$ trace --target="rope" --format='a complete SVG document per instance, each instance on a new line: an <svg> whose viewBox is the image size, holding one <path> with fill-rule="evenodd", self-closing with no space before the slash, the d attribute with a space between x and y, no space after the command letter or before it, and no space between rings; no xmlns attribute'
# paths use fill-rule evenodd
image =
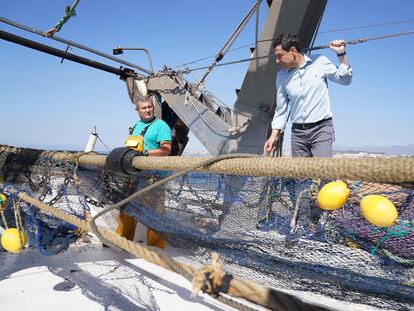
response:
<svg viewBox="0 0 414 311"><path fill-rule="evenodd" d="M301 201L302 201L302 196L310 191L309 189L305 189L299 194L295 204L294 212L293 212L290 224L290 233L293 234L297 231L296 230L297 217Z"/></svg>
<svg viewBox="0 0 414 311"><path fill-rule="evenodd" d="M222 174L229 174L246 176L279 177L326 179L358 180L370 182L383 183L413 183L414 179L414 158L410 157L376 158L288 158L263 157L257 157L248 159L227 159L198 169L198 171ZM207 157L198 157L173 156L169 157L134 157L132 165L138 169L167 170L171 171L176 170L181 170L189 168L209 158ZM94 166L103 167L105 163L106 156L100 155L85 155L79 158L80 167L90 169Z"/></svg>
<svg viewBox="0 0 414 311"><path fill-rule="evenodd" d="M175 82L182 88L186 91L184 105L191 103L193 107L199 115L202 120L207 124L209 128L221 135L233 135L238 132L248 124L251 120L248 120L243 124L237 127L233 127L226 130L225 129L221 129L215 126L203 116L203 114L196 106L192 100L192 97L198 97L198 95L194 94L192 88L188 88L183 84L181 80L176 77ZM243 115L249 117L245 114L239 112L229 108L234 114ZM210 92L206 92L207 95L214 97ZM190 83L185 79L181 79L188 83ZM197 87L201 87L199 83ZM202 95L204 91L200 91ZM223 105L227 108L229 106ZM218 107L222 108L219 104Z"/></svg>
<svg viewBox="0 0 414 311"><path fill-rule="evenodd" d="M76 14L75 9L78 4L80 0L75 0L71 7L67 6L65 9L65 15L56 23L54 27L45 33L47 37L54 36L52 35L56 32L59 32L62 27L71 17L76 16Z"/></svg>
<svg viewBox="0 0 414 311"><path fill-rule="evenodd" d="M193 106L194 110L198 113L199 117L205 122L208 127L218 134L225 135L229 135L229 133L232 133L228 130L221 129L217 127L216 127L203 116L203 114L197 107L192 100L192 96L189 91L186 91L185 99L184 104L185 105L189 103Z"/></svg>
<svg viewBox="0 0 414 311"><path fill-rule="evenodd" d="M69 154L68 162L73 165L75 165L75 169L79 166L79 162L81 157L85 155L91 154L95 153L93 151L89 152L85 152L81 151L73 154Z"/></svg>
<svg viewBox="0 0 414 311"><path fill-rule="evenodd" d="M189 68L184 70L176 71L185 74L187 74L191 72L201 70L208 69L211 67L218 67L230 65L255 60L274 57L274 55L264 55L266 56L261 56L253 58L247 58L239 60L227 62L219 64L212 64L208 66L206 66L195 68Z"/></svg>
<svg viewBox="0 0 414 311"><path fill-rule="evenodd" d="M156 182L149 186L136 192L128 197L113 205L106 208L100 212L95 215L91 220L91 226L92 230L103 242L105 244L114 248L116 248L116 246L105 240L100 234L97 229L96 220L103 215L115 209L117 209L128 203L132 201L138 197L171 181L175 179L199 168L209 166L214 163L227 159L238 158L251 158L258 157L250 154L230 154L228 155L224 155L209 159L193 165L188 168L184 169L161 180Z"/></svg>
<svg viewBox="0 0 414 311"><path fill-rule="evenodd" d="M234 297L245 299L259 305L275 310L326 310L325 308L307 303L292 295L267 288L248 280L234 278L231 280L228 294ZM110 241L118 247L137 257L142 258L150 262L158 265L164 268L178 273L189 280L192 280L192 276L196 273L197 269L185 263L176 261L168 257L162 250L156 249L150 249L135 243L124 238L115 233L110 232L102 228L97 228L100 234L106 241ZM56 217L72 224L84 231L92 231L91 223L80 219L75 216L68 214L52 206L48 205L33 198L24 192L19 192L18 197L31 205L50 213ZM227 303L234 306L240 306L242 305L231 299L226 299L225 295L220 295L220 301ZM144 189L151 188L154 184ZM241 309L247 309L244 305Z"/></svg>
<svg viewBox="0 0 414 311"><path fill-rule="evenodd" d="M4 209L1 209L0 212L2 219L4 225L6 230L9 229L6 219L4 215Z"/></svg>
<svg viewBox="0 0 414 311"><path fill-rule="evenodd" d="M384 23L373 24L356 26L352 27L335 29L321 31L319 32L320 34L325 33L330 33L343 31L361 29L372 28L380 26L395 25L395 24L408 23L414 22L414 19L411 19L407 20L403 20L390 22Z"/></svg>
<svg viewBox="0 0 414 311"><path fill-rule="evenodd" d="M221 174L229 174L245 176L280 177L319 179L332 180L330 179L355 180L378 183L401 184L405 187L414 185L414 157L366 158L287 158L265 157L254 157L247 159L226 159L208 166L199 168L197 171ZM148 170L174 171L187 169L211 158L205 157L172 156L168 157L135 157L132 162L133 166L137 169ZM83 169L96 170L105 166L106 156L80 153L72 154L65 152L50 152L44 151L41 155L45 157L50 157L56 160L63 160L73 159L77 154L79 158L79 167ZM18 149L0 144L0 151L15 153ZM246 156L253 157L250 153Z"/></svg>
<svg viewBox="0 0 414 311"><path fill-rule="evenodd" d="M316 32L318 34L331 33L350 30L369 28L374 28L374 27L390 25L405 23L409 23L414 22L414 19L410 19L408 20L404 20L385 23L374 24L357 26L353 27L344 28L327 30L322 31L318 31L319 27L319 25ZM191 61L182 64L174 67L172 68L175 69L189 65L209 59L214 57L217 55L212 55L208 56ZM242 49L242 48L249 47L253 45L253 43L249 43L244 45L231 49L226 52L231 52ZM271 38L273 39L266 39L258 40L257 42L259 43L272 41L275 39Z"/></svg>
<svg viewBox="0 0 414 311"><path fill-rule="evenodd" d="M220 109L228 109L230 110L232 114L240 115L245 117L247 118L251 117L251 116L245 113L235 110L212 93L205 89L201 90L201 85L199 90L202 94L204 93L208 96L210 96L214 99L221 104L222 105L220 105L213 101ZM179 80L175 80L182 88L186 89ZM195 76L195 75L190 72L190 73L195 79L198 85L199 85L199 81ZM186 79L182 77L181 79L185 81L185 82L189 84L192 82L190 82ZM191 94L194 98L198 96L195 94ZM240 128L245 126L246 125L242 125ZM195 109L194 103L192 103ZM198 110L197 112L200 114ZM203 117L202 115L199 116ZM206 119L205 122L207 122Z"/></svg>
<svg viewBox="0 0 414 311"><path fill-rule="evenodd" d="M24 233L19 207L20 199L16 199L13 203L14 213L17 231L18 231L18 235L20 247L20 249L24 249L24 247L21 234L22 232Z"/></svg>
<svg viewBox="0 0 414 311"><path fill-rule="evenodd" d="M403 264L410 265L414 265L414 259L408 259L395 255L389 251L385 249L382 249L382 251L386 256L390 258L396 262Z"/></svg>
<svg viewBox="0 0 414 311"><path fill-rule="evenodd" d="M215 60L211 65L207 67L207 71L205 72L198 85L198 86L203 85L206 78L210 73L216 66L218 62L222 60L224 56L237 38L255 11L257 11L257 15L258 14L259 6L262 0L257 0L256 2L239 24L229 38L224 45L216 55Z"/></svg>
<svg viewBox="0 0 414 311"><path fill-rule="evenodd" d="M96 220L103 215L114 209L119 208L124 205L142 195L150 191L163 185L176 178L184 175L200 167L207 166L213 163L220 161L224 159L233 158L248 157L250 158L255 156L243 154L233 154L229 155L225 155L210 159L197 164L192 167L176 173L161 180L145 188L140 190L128 197L117 203L112 206L106 208L97 214L91 219L90 224L92 230L101 241L105 244L116 249L120 246L108 240L102 235L100 233L96 224ZM191 281L196 272L189 270L187 266L184 266L169 258L162 252L157 250L158 256L162 258L168 266L169 269L183 276L187 279Z"/></svg>
<svg viewBox="0 0 414 311"><path fill-rule="evenodd" d="M309 197L315 200L318 192L321 181L319 180L313 180L313 182L308 189L304 189L304 190L300 192L296 201L294 211L292 215L290 226L290 233L293 234L296 232L296 226L298 213L300 205L302 201L302 197L307 193L309 194Z"/></svg>
<svg viewBox="0 0 414 311"><path fill-rule="evenodd" d="M402 224L391 227L386 229L387 234L380 239L376 246L372 249L371 254L374 255L382 243L386 241L387 239L391 237L400 238L406 237L412 229L412 226L409 222L405 223L403 222ZM378 232L382 230L382 228L378 229L373 229L373 232Z"/></svg>
<svg viewBox="0 0 414 311"><path fill-rule="evenodd" d="M109 148L101 139L98 134L96 135L98 139L108 151L111 151L111 149L109 149Z"/></svg>
<svg viewBox="0 0 414 311"><path fill-rule="evenodd" d="M104 236L105 240L109 240L118 245L122 249L138 257L143 258L153 263L155 263L169 270L171 270L168 264L160 258L156 251L152 251L145 247L132 242L122 237L115 233L113 233L102 228L99 228L99 231L102 236ZM86 221L80 219L75 216L67 214L64 212L52 206L46 204L33 198L24 192L20 192L18 195L19 198L28 203L51 214L56 217L70 223L74 225L83 231L88 232L92 232L92 229L90 223Z"/></svg>
<svg viewBox="0 0 414 311"><path fill-rule="evenodd" d="M178 71L184 74L187 74L194 71L203 70L212 67L217 67L231 65L249 61L257 60L267 58L274 58L274 54L259 56L258 57L242 59L219 64L212 65L195 68L190 68L183 70ZM370 41L401 36L409 35L413 35L414 31L408 31L410 32L405 32L375 37L362 38L350 40L345 42L345 44L353 45ZM311 51L316 50L325 49L330 47L330 44L323 45L317 46L311 48L303 49L303 52Z"/></svg>
<svg viewBox="0 0 414 311"><path fill-rule="evenodd" d="M409 35L413 35L414 31L410 31L408 32L404 32L393 34L386 35L374 37L363 38L355 39L348 41L345 42L345 44L353 45L370 41L379 40L387 38L397 37L402 36ZM327 45L322 45L314 47L308 49L304 49L304 51L318 50L321 49L329 48L331 44L325 44Z"/></svg>
<svg viewBox="0 0 414 311"><path fill-rule="evenodd" d="M256 283L251 284L246 280L232 280L229 292L232 296L244 298L262 305L264 304L257 302L257 298L261 302L265 301L266 306L270 306L272 308L277 309L277 306L283 305L286 310L286 304L282 304L283 300L289 300L288 304L297 307L299 302L293 302L290 304L292 297L287 298L278 292L261 287L254 287L258 285ZM159 261L169 269L179 273L189 279L194 273L194 269L191 267L184 266L170 258L164 255L159 251L154 251L155 254L151 253L147 254L147 257L156 261ZM122 237L117 236L108 238L104 231L98 229L104 238L112 242L111 238L112 238L116 245L120 245L117 239ZM221 161L222 162L237 160L239 161L247 159L224 159L227 157L236 157L240 155L232 155L222 156ZM245 157L249 157L248 161L261 160L266 160L263 158L256 158L251 155L241 155ZM90 155L79 156L79 162L82 162L83 157L90 157ZM85 221L84 224L89 226L91 230L91 224ZM150 188L156 184L154 184L147 188L147 191L153 190ZM208 159L204 162L213 161L218 159ZM210 164L209 167L220 164L219 162L215 164ZM406 167L405 170L410 172L410 168ZM198 162L199 165L208 165L203 163ZM377 170L382 171L382 169L377 167ZM120 248L127 250L125 246ZM73 223L74 222L63 219L66 221ZM24 193L19 195L22 199L21 195L25 195ZM139 158L135 160L144 160ZM127 245L129 245L127 239L126 241ZM360 170L364 170L363 166ZM140 251L144 253L144 250ZM241 284L237 283L241 281ZM134 245L135 243L130 242ZM300 309L299 307L295 309ZM70 216L76 218L74 216Z"/></svg>

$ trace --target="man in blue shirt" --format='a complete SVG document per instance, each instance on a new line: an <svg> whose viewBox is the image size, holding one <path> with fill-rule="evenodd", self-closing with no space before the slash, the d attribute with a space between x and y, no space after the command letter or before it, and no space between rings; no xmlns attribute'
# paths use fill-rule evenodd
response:
<svg viewBox="0 0 414 311"><path fill-rule="evenodd" d="M292 122L292 136L291 141L292 157L332 157L332 146L334 139L334 132L327 80L344 85L350 85L352 78L352 69L348 62L345 50L345 41L337 40L330 43L330 48L336 52L340 64L337 68L329 59L322 55L306 55L302 52L299 41L295 35L284 33L277 38L273 45L277 63L283 68L278 73L276 81L277 91L277 104L272 124L272 132L264 146L264 151L269 152L274 149L279 138L280 133L284 129L290 115Z"/></svg>
<svg viewBox="0 0 414 311"><path fill-rule="evenodd" d="M143 150L139 150L131 145L129 148L134 149L142 153L143 156L168 156L171 152L171 143L172 139L171 134L171 130L167 124L161 119L157 119L154 113L154 105L151 97L146 96L142 96L137 100L136 110L140 118L136 123L129 138L127 140L126 144L128 147L128 141L141 135L143 136ZM116 232L120 235L130 240L134 239L136 224L136 220L132 217L120 210L119 224ZM147 227L147 245L152 246L156 246L161 248L165 248L165 241L160 237L151 229ZM151 198L156 200L155 204L157 209L162 209L164 208L159 206L164 203L162 194L159 194L160 196L156 198Z"/></svg>

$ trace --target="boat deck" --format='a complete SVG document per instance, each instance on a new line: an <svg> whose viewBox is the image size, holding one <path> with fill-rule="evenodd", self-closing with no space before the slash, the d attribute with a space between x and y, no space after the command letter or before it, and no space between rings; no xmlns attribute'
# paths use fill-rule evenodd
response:
<svg viewBox="0 0 414 311"><path fill-rule="evenodd" d="M142 259L137 259L126 253L102 247L99 243L88 243L80 246L72 246L62 254L51 256L42 256L36 249L27 249L18 255L0 251L0 303L2 311L21 310L41 310L45 308L49 310L89 310L235 310L204 294L199 295L194 301L191 297L191 283L181 276L150 263Z"/></svg>
<svg viewBox="0 0 414 311"><path fill-rule="evenodd" d="M99 242L93 240L87 243L81 242L74 243L64 253L53 256L44 256L36 249L28 248L17 255L0 250L0 305L2 311L11 311L40 310L44 309L64 311L83 310L87 311L106 310L237 310L202 293L195 299L191 299L191 283L182 276L124 252L105 247ZM337 310L374 311L378 309L366 305L354 304L311 293L279 289L288 293L294 294L311 303ZM168 255L181 261L186 258L186 254L176 249L167 249ZM244 301L245 306L261 311L268 310Z"/></svg>

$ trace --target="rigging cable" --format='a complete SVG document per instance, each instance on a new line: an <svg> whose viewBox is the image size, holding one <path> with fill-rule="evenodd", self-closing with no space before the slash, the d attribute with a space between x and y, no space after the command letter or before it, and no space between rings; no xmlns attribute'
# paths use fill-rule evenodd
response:
<svg viewBox="0 0 414 311"><path fill-rule="evenodd" d="M96 135L98 139L106 149L110 152L111 150L102 140L99 136L98 134Z"/></svg>
<svg viewBox="0 0 414 311"><path fill-rule="evenodd" d="M211 123L208 119L205 118L203 114L204 114L205 110L204 111L200 111L194 103L191 97L197 97L191 91L187 90L186 93L185 98L184 105L187 105L189 103L191 104L200 117L211 130L217 134L226 136L231 135L235 132L236 132L241 129L232 128L228 129L226 129L220 128ZM184 85L178 80L176 80L177 83L184 89L185 89ZM187 83L189 82L184 79L182 80L186 81Z"/></svg>
<svg viewBox="0 0 414 311"><path fill-rule="evenodd" d="M345 42L345 44L349 44L351 45L365 42L370 41L377 40L394 37L414 34L414 30L409 32L406 32L394 34L375 37L355 39ZM274 55L270 54L272 55L268 55L252 58L243 59L219 64L215 64L214 67L216 67L228 65L235 64L243 62L255 60L274 57ZM189 74L194 71L211 68L214 65L209 65L211 66L206 66L197 68L189 69L178 71L184 74ZM276 147L276 156L281 156L282 152L283 140L282 136L279 143ZM309 48L302 50L305 51L309 51L322 49L329 48L329 44L325 45L322 45ZM191 102L195 109L194 103ZM234 111L231 108L229 109ZM283 131L281 134L283 135Z"/></svg>
<svg viewBox="0 0 414 311"><path fill-rule="evenodd" d="M375 24L365 25L352 27L327 30L319 32L320 34L325 33L330 33L344 31L361 29L372 28L380 26L395 25L395 24L408 23L414 22L414 19L411 19L407 20L403 20L391 22Z"/></svg>
<svg viewBox="0 0 414 311"><path fill-rule="evenodd" d="M403 20L385 23L356 26L355 27L343 28L321 31L317 32L320 34L327 33L331 33L343 31L359 29L372 28L382 26L399 24L404 23L409 23L414 22L414 19L411 19L407 20ZM215 57L217 55L212 55L184 63L173 68L176 69L182 67L183 67ZM254 43L249 43L229 50L226 52L233 52L240 49L251 46ZM258 40L258 43L272 41L275 39L264 39L262 40Z"/></svg>
<svg viewBox="0 0 414 311"><path fill-rule="evenodd" d="M405 32L393 34L374 37L355 39L345 42L345 44L353 45L370 41L378 40L382 39L414 34L414 31L408 31L410 32ZM271 54L269 55L260 56L253 58L249 58L238 60L228 62L214 65L214 67L218 67L223 66L235 64L259 59L271 58L275 55ZM193 71L202 70L211 67L212 65L206 66L195 68L190 68L183 70L178 71L185 74ZM303 49L304 52L329 48L330 44L316 46L311 48Z"/></svg>
<svg viewBox="0 0 414 311"><path fill-rule="evenodd" d="M257 0L257 1L242 20L227 40L224 45L219 51L216 55L215 58L214 62L209 66L208 66L206 71L203 76L200 80L198 85L197 86L199 87L204 84L204 81L206 78L210 73L217 63L221 61L232 45L244 28L256 10L257 11L262 0Z"/></svg>
<svg viewBox="0 0 414 311"><path fill-rule="evenodd" d="M351 41L346 41L345 44L353 45L370 41L380 40L383 39L390 38L407 35L413 35L414 33L414 31L407 31L409 32L404 32L393 34L380 36L364 38L349 40ZM317 50L322 49L329 48L330 45L328 44L324 45L322 45L310 48L311 49L303 49L306 51L313 50Z"/></svg>

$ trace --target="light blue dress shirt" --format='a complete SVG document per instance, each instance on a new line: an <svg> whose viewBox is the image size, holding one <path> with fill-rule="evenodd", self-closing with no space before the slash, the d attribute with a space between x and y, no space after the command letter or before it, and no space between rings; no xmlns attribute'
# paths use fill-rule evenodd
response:
<svg viewBox="0 0 414 311"><path fill-rule="evenodd" d="M277 91L277 104L272 124L272 129L284 129L286 123L290 112L290 116L292 123L313 123L333 116L332 114L328 90L327 80L344 85L349 85L352 80L352 68L342 63L338 68L326 57L322 55L309 55L304 54L304 63L301 67L294 69L281 69L278 73L276 81Z"/></svg>

